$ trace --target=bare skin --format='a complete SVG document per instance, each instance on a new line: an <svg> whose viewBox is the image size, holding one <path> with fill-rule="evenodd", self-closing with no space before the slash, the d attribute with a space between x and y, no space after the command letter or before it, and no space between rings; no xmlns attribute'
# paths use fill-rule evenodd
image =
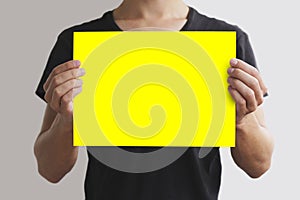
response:
<svg viewBox="0 0 300 200"><path fill-rule="evenodd" d="M77 159L78 153L78 148L72 146L73 99L82 91L82 82L80 78L85 72L79 69L80 63L76 61L70 61L56 67L50 75L44 86L46 92L45 98L48 103L44 115L42 127L34 146L34 150L38 165L39 173L50 182L55 183L59 182L73 167ZM251 177L255 178L259 177L267 171L270 167L273 148L273 139L267 128L265 123L262 105L263 101L263 95L267 90L263 82L259 73L251 66L240 60L235 59L230 62L232 67L228 71L229 77L228 81L230 85L228 89L236 103L237 107L236 140L236 147L231 149L231 154L236 164L242 169ZM188 8L182 0L124 0L120 6L116 8L113 14L115 21L122 30L127 30L140 27L156 27L180 30L185 23L187 19Z"/></svg>
<svg viewBox="0 0 300 200"><path fill-rule="evenodd" d="M272 154L274 146L273 138L267 129L262 106L264 100L263 95L268 91L259 73L255 68L240 60L236 59L232 59L230 62L231 66L228 70L229 77L228 82L230 85L228 89L236 103L236 147L231 149L231 154L236 164L248 174L251 178L258 178L270 168Z"/></svg>
<svg viewBox="0 0 300 200"><path fill-rule="evenodd" d="M189 9L181 0L166 0L168 1L158 0L154 1L148 0L138 1L140 0L124 0L120 6L113 12L114 19L120 28L125 31L128 30L141 27L155 27L168 29L175 30L179 30L183 27L186 22Z"/></svg>
<svg viewBox="0 0 300 200"><path fill-rule="evenodd" d="M81 92L82 88L82 82L79 77L83 76L85 72L79 69L80 63L75 61L70 61L56 67L52 72L44 85L44 90L46 91L45 98L48 103L45 112L42 127L40 133L37 138L34 147L34 152L37 159L39 173L50 182L56 183L64 177L64 175L70 171L76 162L78 154L78 147L73 147L72 143L73 139L72 136L73 130L72 126L73 116L72 118L73 110L73 106L72 101L75 96Z"/></svg>

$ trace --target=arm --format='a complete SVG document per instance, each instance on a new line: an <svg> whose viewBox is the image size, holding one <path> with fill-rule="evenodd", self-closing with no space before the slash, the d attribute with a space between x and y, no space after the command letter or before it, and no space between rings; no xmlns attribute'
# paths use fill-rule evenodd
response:
<svg viewBox="0 0 300 200"><path fill-rule="evenodd" d="M258 178L270 168L271 162L271 158L274 144L273 143L273 139L271 135L266 127L263 117L263 111L262 107L258 107L255 112L248 114L245 118L243 123L237 124L236 129L236 147L231 149L231 154L236 164L247 173L250 177L254 178Z"/></svg>
<svg viewBox="0 0 300 200"><path fill-rule="evenodd" d="M34 144L34 152L37 160L39 173L50 182L56 183L62 179L66 173L70 171L76 162L78 153L78 148L73 146L72 141L73 126L72 123L73 119L72 115L73 111L73 106L72 101L75 96L81 92L82 82L77 78L84 74L84 72L78 69L80 64L77 62L70 61L55 68L48 78L44 85L45 95L45 99L48 103L45 112L41 130Z"/></svg>
<svg viewBox="0 0 300 200"><path fill-rule="evenodd" d="M263 109L262 110L263 96L267 91L267 90L258 72L255 68L240 60L235 59L230 61L232 67L228 69L229 76L230 74L228 81L230 85L229 87L229 91L236 102L237 111L236 128L236 147L231 148L231 154L236 164L252 178L258 178L268 170L271 164L271 160L274 144L272 135L268 131L264 118Z"/></svg>

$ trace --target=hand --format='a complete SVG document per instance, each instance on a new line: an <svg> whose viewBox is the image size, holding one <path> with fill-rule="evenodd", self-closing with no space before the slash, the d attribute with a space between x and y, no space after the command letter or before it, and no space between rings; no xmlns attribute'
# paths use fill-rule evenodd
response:
<svg viewBox="0 0 300 200"><path fill-rule="evenodd" d="M231 95L236 103L236 109L237 115L236 113L237 119L236 117L237 124L241 123L246 115L255 111L259 105L260 105L264 102L263 96L267 93L267 89L257 69L241 60L237 59L231 59L230 62L231 67L227 70L229 75L228 80L229 85L228 89Z"/></svg>
<svg viewBox="0 0 300 200"><path fill-rule="evenodd" d="M84 68L79 68L81 62L73 60L59 65L53 69L43 87L45 91L45 99L52 109L58 113L62 114L62 116L69 120L72 120L73 108L73 98L79 94L82 90L82 80L77 79L85 74Z"/></svg>

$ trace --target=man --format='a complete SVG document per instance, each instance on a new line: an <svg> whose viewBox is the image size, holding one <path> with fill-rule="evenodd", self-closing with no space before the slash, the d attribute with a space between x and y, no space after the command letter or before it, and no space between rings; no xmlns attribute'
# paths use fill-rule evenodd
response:
<svg viewBox="0 0 300 200"><path fill-rule="evenodd" d="M233 58L229 61L231 66L228 70L229 92L236 103L236 147L231 149L231 154L236 164L252 178L258 178L270 168L273 145L272 135L267 130L262 107L263 97L267 90L257 69L254 56L246 33L237 27L216 19L210 18L200 14L193 8L184 4L183 0L124 0L117 9L106 12L101 18L67 29L61 33L52 51L42 78L37 89L36 94L43 98L47 103L41 130L35 142L34 151L37 159L39 173L50 182L57 183L71 170L77 160L78 148L72 145L73 100L82 90L82 82L79 78L85 75L84 69L80 68L80 61L72 60L72 37L74 31L119 31L142 27L156 27L184 31L200 30L207 31L237 31L237 59ZM217 199L220 185L221 167L219 149L215 147L203 160L198 157L199 148L189 148L178 160L163 169L146 173L130 173L118 171L103 164L89 153L89 161L85 183L85 194L87 199L205 199Z"/></svg>

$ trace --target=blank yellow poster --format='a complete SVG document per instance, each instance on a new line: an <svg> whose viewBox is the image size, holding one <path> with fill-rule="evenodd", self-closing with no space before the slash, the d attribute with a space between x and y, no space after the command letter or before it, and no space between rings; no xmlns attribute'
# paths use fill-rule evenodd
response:
<svg viewBox="0 0 300 200"><path fill-rule="evenodd" d="M74 59L82 61L81 67L86 70L86 74L83 78L83 90L74 100L74 146L80 146L194 146L235 146L235 104L227 89L227 71L230 59L236 56L236 32L166 31L147 31L115 32L74 32Z"/></svg>

